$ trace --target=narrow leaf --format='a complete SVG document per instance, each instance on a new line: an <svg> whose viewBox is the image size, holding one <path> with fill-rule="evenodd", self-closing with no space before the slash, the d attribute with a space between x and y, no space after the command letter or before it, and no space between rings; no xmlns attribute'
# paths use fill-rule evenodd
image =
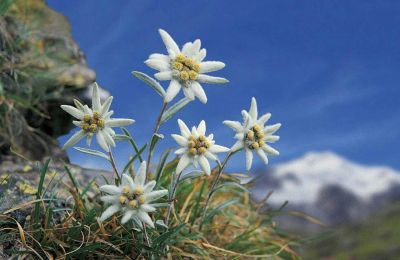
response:
<svg viewBox="0 0 400 260"><path fill-rule="evenodd" d="M113 139L117 141L122 141L127 140L129 141L131 137L130 137L126 135L115 134L117 135L113 136Z"/></svg>
<svg viewBox="0 0 400 260"><path fill-rule="evenodd" d="M41 199L42 195L43 186L44 182L45 176L47 172L50 161L50 159L48 159L43 166L40 171L40 176L38 188L37 192L36 197L37 200ZM38 202L35 204L34 217L34 223L37 224L39 223L40 207L40 202Z"/></svg>
<svg viewBox="0 0 400 260"><path fill-rule="evenodd" d="M139 149L137 145L132 136L126 128L121 128L122 132L123 131L126 136L130 137L129 141L136 153L137 154L139 154L139 161L142 162L143 162L143 158L142 157L139 153Z"/></svg>
<svg viewBox="0 0 400 260"><path fill-rule="evenodd" d="M157 167L156 174L156 178L155 178L157 183L158 183L161 177L166 161L171 151L170 149L166 149L162 154L160 158L160 161Z"/></svg>
<svg viewBox="0 0 400 260"><path fill-rule="evenodd" d="M196 170L191 172L190 172L184 175L180 178L179 182L181 182L188 179L193 179L204 175L204 173L205 172Z"/></svg>
<svg viewBox="0 0 400 260"><path fill-rule="evenodd" d="M167 121L171 118L178 112L191 102L192 100L186 97L184 98L183 98L173 105L163 113L163 115L161 119L161 124L165 123Z"/></svg>
<svg viewBox="0 0 400 260"><path fill-rule="evenodd" d="M233 199L231 200L225 201L225 202L215 208L211 210L209 214L205 217L204 222L205 223L206 223L212 220L212 218L216 215L222 210L227 207L233 204L238 202L238 200L237 199Z"/></svg>
<svg viewBox="0 0 400 260"><path fill-rule="evenodd" d="M238 183L234 182L226 182L218 186L212 191L213 193L217 191L219 189L227 187L235 187L240 189L246 192L249 192L249 190Z"/></svg>
<svg viewBox="0 0 400 260"><path fill-rule="evenodd" d="M152 152L155 146L159 140L164 138L164 135L156 133L152 136L152 138L150 144L150 152Z"/></svg>
<svg viewBox="0 0 400 260"><path fill-rule="evenodd" d="M147 144L146 144L131 158L125 166L122 173L125 173L136 159L143 153L147 146Z"/></svg>
<svg viewBox="0 0 400 260"><path fill-rule="evenodd" d="M171 204L167 203L153 203L150 205L156 208L164 208L169 206Z"/></svg>
<svg viewBox="0 0 400 260"><path fill-rule="evenodd" d="M104 153L99 151L86 148L78 147L73 147L74 149L83 153L85 153L91 155L97 156L105 159L109 161L110 160L108 156Z"/></svg>
<svg viewBox="0 0 400 260"><path fill-rule="evenodd" d="M154 89L161 97L165 97L166 92L165 91L163 88L156 80L144 73L136 71L133 71L132 74L137 78L141 80Z"/></svg>
<svg viewBox="0 0 400 260"><path fill-rule="evenodd" d="M231 173L230 176L231 176L238 180L241 185L243 185L248 184L254 180L254 178L248 175L244 174L235 173Z"/></svg>

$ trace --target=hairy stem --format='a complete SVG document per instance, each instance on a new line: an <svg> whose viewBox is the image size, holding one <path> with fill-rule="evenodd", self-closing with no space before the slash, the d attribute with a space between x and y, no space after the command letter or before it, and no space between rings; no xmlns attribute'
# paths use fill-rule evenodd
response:
<svg viewBox="0 0 400 260"><path fill-rule="evenodd" d="M146 245L150 247L151 246L147 231L146 226L143 222L142 225L144 234L144 238Z"/></svg>
<svg viewBox="0 0 400 260"><path fill-rule="evenodd" d="M205 205L201 220L199 228L200 232L201 231L203 224L206 212L207 212L209 203L212 196L214 192L214 190L222 174L223 170L225 167L230 158L233 154L233 152L230 152L226 157L221 165L219 162L219 170L213 182L209 193L208 194Z"/></svg>
<svg viewBox="0 0 400 260"><path fill-rule="evenodd" d="M176 182L175 182L172 190L171 197L169 199L171 202L170 207L169 207L166 219L165 224L168 225L170 217L171 214L174 206L174 199L176 191L180 178L182 174L182 171L181 171L178 176Z"/></svg>
<svg viewBox="0 0 400 260"><path fill-rule="evenodd" d="M158 131L160 127L161 123L161 119L165 111L168 104L167 102L163 102L163 106L162 107L159 115L157 119L156 124L154 128L153 133L151 137L152 138ZM147 159L146 179L146 181L147 181L150 169L151 160L153 151L151 149L151 145L149 145L149 151Z"/></svg>
<svg viewBox="0 0 400 260"><path fill-rule="evenodd" d="M116 175L119 182L120 184L121 182L121 178L118 172L116 165L111 149L111 147L109 147L109 154L110 162L115 174Z"/></svg>

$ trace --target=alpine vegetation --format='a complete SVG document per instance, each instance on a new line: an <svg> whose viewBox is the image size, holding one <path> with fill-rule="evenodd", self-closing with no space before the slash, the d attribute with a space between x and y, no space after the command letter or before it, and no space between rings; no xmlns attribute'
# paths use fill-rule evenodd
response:
<svg viewBox="0 0 400 260"><path fill-rule="evenodd" d="M252 164L254 151L264 163L268 163L267 155L279 155L278 151L268 145L280 139L275 134L281 124L265 125L272 115L268 113L259 117L256 100L252 98L249 111L242 110L243 122L227 121L222 122L236 132L230 148L217 144L212 133L207 133L205 119L190 129L181 119L177 119L177 126L170 139L176 142L175 158L169 149L163 152L157 152L157 144L167 139L162 133L162 126L197 98L203 103L207 103L207 97L200 83L228 83L227 79L205 74L225 68L225 63L218 61L203 61L207 54L199 39L185 43L181 49L167 32L160 28L159 32L167 50L167 54L151 54L145 64L158 71L153 77L134 70L133 75L156 91L161 97L160 104L161 108L149 141L143 144L138 144L131 133L124 127L136 122L132 119L112 118L114 112L110 110L113 97L108 97L102 104L97 83L93 87L91 107L75 99L73 105L61 105L62 109L73 117L71 121L79 130L64 144L64 149L75 146L82 138L86 138L86 145L89 146L94 135L101 149L96 150L85 147L73 147L87 156L96 156L105 159L112 167L113 176L104 175L95 182L82 186L66 164L65 170L72 184L61 183L71 195L68 199L57 198L57 194L46 195L48 189L43 187L43 180L39 184L33 217L30 221L29 236L25 236L24 230L16 229L13 238L18 239L35 258L80 259L220 259L285 258L296 259L294 238L279 231L272 217L282 213L271 208L264 210L268 197L259 203L251 201L249 188L253 180L248 174ZM245 153L246 158L245 173L226 173L225 168L242 149ZM120 142L126 142L132 146L131 157L125 165L117 165L113 155L118 150ZM47 174L48 162L42 167L41 178ZM185 97L174 102L181 89ZM169 81L167 89L159 81ZM156 162L153 154L161 154ZM122 133L116 134L117 127ZM55 200L63 200L58 205ZM139 164L137 172L134 166Z"/></svg>

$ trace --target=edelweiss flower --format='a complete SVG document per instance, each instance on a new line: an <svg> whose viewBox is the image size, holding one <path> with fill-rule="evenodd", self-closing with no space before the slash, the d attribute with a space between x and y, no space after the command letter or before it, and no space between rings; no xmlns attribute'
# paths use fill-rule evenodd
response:
<svg viewBox="0 0 400 260"><path fill-rule="evenodd" d="M68 105L61 105L62 109L74 117L78 119L78 121L73 121L73 124L82 129L75 133L64 145L64 149L71 147L84 137L87 136L87 145L90 145L93 135L96 135L97 142L104 150L109 151L109 146L115 146L115 143L113 139L115 133L112 127L119 127L128 125L134 123L134 120L130 119L114 119L110 118L114 111L109 111L113 97L111 96L107 98L103 105L101 105L97 83L94 84L92 95L92 108L90 108L86 105L82 105L78 100L74 99L75 107Z"/></svg>
<svg viewBox="0 0 400 260"><path fill-rule="evenodd" d="M104 185L100 187L100 190L110 195L101 196L101 200L106 203L111 204L103 213L100 218L102 222L119 211L123 213L121 223L124 224L131 220L133 220L140 228L142 223L144 223L154 228L154 224L148 213L156 211L156 209L151 202L167 195L168 190L162 190L152 191L156 184L156 181L151 181L145 184L146 172L146 163L144 160L141 164L137 173L133 179L127 174L122 174L122 182L120 186L110 185Z"/></svg>
<svg viewBox="0 0 400 260"><path fill-rule="evenodd" d="M168 52L168 55L160 54L151 54L145 64L154 69L160 71L154 75L158 80L171 80L165 96L165 102L170 102L178 93L182 88L185 96L193 100L196 96L203 103L207 103L207 97L200 83L220 84L229 82L225 78L209 76L203 73L218 71L226 66L223 62L215 61L208 61L202 62L206 55L206 49L201 49L201 41L198 39L193 42L189 42L183 45L182 51L180 50L177 44L167 32L159 28L159 32Z"/></svg>
<svg viewBox="0 0 400 260"><path fill-rule="evenodd" d="M176 172L177 174L183 171L189 164L193 164L197 168L199 163L203 171L209 176L211 172L210 165L207 159L217 160L215 153L228 152L229 148L214 144L213 135L205 136L206 128L206 124L204 120L200 122L197 128L193 126L191 133L186 124L182 120L178 119L178 123L181 131L181 135L172 134L172 136L178 144L183 147L175 151L175 154L182 155L177 166Z"/></svg>
<svg viewBox="0 0 400 260"><path fill-rule="evenodd" d="M235 121L224 121L223 123L238 133L234 137L239 140L232 146L231 151L233 152L244 148L246 153L246 169L250 170L253 158L253 151L255 151L265 164L268 164L268 159L266 154L279 155L279 152L266 143L273 143L279 140L279 136L273 135L281 126L280 123L269 126L264 126L266 122L270 119L271 115L270 113L265 114L258 119L258 115L256 99L253 96L249 112L243 110L242 113L244 122L242 123Z"/></svg>

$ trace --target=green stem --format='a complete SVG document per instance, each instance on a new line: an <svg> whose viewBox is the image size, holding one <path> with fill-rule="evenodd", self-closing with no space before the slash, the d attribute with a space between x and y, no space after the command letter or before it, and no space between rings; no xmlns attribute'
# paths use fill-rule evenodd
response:
<svg viewBox="0 0 400 260"><path fill-rule="evenodd" d="M118 172L114 158L110 147L109 148L109 152L110 162L115 174L116 175L120 185L121 182L121 178Z"/></svg>
<svg viewBox="0 0 400 260"><path fill-rule="evenodd" d="M168 104L167 102L163 102L163 106L162 107L159 115L157 119L156 124L154 128L153 133L151 137L152 139L154 135L157 134L158 131L161 125L161 120L164 113ZM149 145L149 151L147 159L146 179L146 181L147 181L150 169L151 160L153 151L151 148L151 145ZM154 147L153 148L154 150Z"/></svg>
<svg viewBox="0 0 400 260"><path fill-rule="evenodd" d="M174 184L173 189L171 195L169 199L171 202L170 207L169 207L166 219L165 224L168 225L170 217L171 214L173 209L175 200L174 199L178 184L183 171L181 171L178 176L176 182Z"/></svg>
<svg viewBox="0 0 400 260"><path fill-rule="evenodd" d="M230 152L224 160L222 164L221 165L218 161L219 166L219 170L213 182L209 193L208 194L204 209L202 216L201 221L199 228L200 232L201 231L206 213L207 212L209 203L212 196L214 192L215 187L217 184L227 163L230 158L234 153L232 152Z"/></svg>

